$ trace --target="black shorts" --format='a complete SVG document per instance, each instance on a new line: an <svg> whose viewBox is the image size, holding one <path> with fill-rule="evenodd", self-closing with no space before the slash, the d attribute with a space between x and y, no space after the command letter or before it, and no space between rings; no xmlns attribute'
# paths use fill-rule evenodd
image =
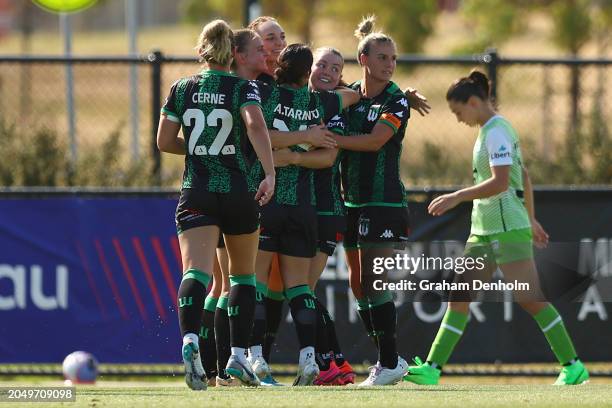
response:
<svg viewBox="0 0 612 408"><path fill-rule="evenodd" d="M318 239L317 250L330 256L334 253L334 252L338 242L342 241L344 238L344 234L346 230L346 216L324 215L318 215Z"/></svg>
<svg viewBox="0 0 612 408"><path fill-rule="evenodd" d="M272 201L261 208L261 223L259 241L259 249L265 251L274 252L290 256L311 258L315 256L317 244L317 216L315 207L311 205L300 205L296 206L286 205L281 205Z"/></svg>
<svg viewBox="0 0 612 408"><path fill-rule="evenodd" d="M221 233L232 235L248 234L256 231L259 226L259 206L254 199L255 192L241 191L232 191L228 193L214 193L197 189L182 189L175 217L177 230L179 234L189 229L204 226L214 225L219 226Z"/></svg>
<svg viewBox="0 0 612 408"><path fill-rule="evenodd" d="M406 242L410 233L409 212L407 207L366 206L357 208L353 207L347 207L347 227L344 242L345 249L355 249L370 246L394 246L398 243Z"/></svg>

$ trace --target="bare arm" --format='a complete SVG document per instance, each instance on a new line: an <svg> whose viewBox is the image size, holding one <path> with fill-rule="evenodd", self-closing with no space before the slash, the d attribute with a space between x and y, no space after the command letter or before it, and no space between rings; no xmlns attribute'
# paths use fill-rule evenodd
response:
<svg viewBox="0 0 612 408"><path fill-rule="evenodd" d="M166 116L162 114L158 129L157 138L157 145L160 151L180 155L185 155L185 141L183 137L179 135L179 133L181 126L179 123L169 120Z"/></svg>
<svg viewBox="0 0 612 408"><path fill-rule="evenodd" d="M305 152L294 152L287 148L273 151L275 166L278 167L282 167L290 165L295 165L315 169L321 169L331 167L334 163L339 149L318 149Z"/></svg>
<svg viewBox="0 0 612 408"><path fill-rule="evenodd" d="M527 170L523 165L522 170L523 181L524 195L524 204L528 213L530 220L535 219L535 214L533 194L533 190L532 185Z"/></svg>
<svg viewBox="0 0 612 408"><path fill-rule="evenodd" d="M383 123L377 123L374 127L371 133L353 136L342 136L334 134L334 137L338 145L338 147L346 150L370 152L377 151L393 136L394 130L389 126Z"/></svg>
<svg viewBox="0 0 612 408"><path fill-rule="evenodd" d="M535 246L539 248L543 248L547 246L549 239L549 235L537 220L535 217L535 204L532 184L527 169L523 165L522 170L524 194L524 204L529 216L532 229L533 238Z"/></svg>
<svg viewBox="0 0 612 408"><path fill-rule="evenodd" d="M494 196L508 189L509 183L510 165L496 166L491 167L492 175L490 178L476 185L459 190L453 193L443 195L436 198L429 204L428 209L429 213L433 215L441 215L458 205L460 203L466 201Z"/></svg>

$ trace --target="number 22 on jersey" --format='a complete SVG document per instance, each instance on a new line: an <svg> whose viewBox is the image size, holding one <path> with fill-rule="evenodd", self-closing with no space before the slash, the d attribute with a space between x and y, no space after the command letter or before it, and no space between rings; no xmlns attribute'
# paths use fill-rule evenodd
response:
<svg viewBox="0 0 612 408"><path fill-rule="evenodd" d="M190 126L193 119L194 123L189 137L188 146L188 154L201 156L205 155L216 156L220 154L225 155L230 155L235 154L235 145L230 145L224 146L233 128L233 120L232 115L227 109L215 109L211 111L207 118L202 110L192 108L186 110L182 118L185 126ZM206 126L213 127L218 127L218 120L221 120L221 126L215 138L212 143L208 148L203 145L196 145Z"/></svg>

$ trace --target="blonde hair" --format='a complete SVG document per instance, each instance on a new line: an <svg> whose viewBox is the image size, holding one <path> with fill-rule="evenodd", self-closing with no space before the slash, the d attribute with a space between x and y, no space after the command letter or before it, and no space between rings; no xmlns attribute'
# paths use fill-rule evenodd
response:
<svg viewBox="0 0 612 408"><path fill-rule="evenodd" d="M258 17L250 23L247 27L249 29L256 31L258 31L259 26L260 26L265 23L270 21L278 24L278 20L273 17L269 16L261 16L259 17Z"/></svg>
<svg viewBox="0 0 612 408"><path fill-rule="evenodd" d="M226 67L232 61L233 38L233 33L229 25L224 20L215 20L205 25L199 36L197 44L195 48L197 51L201 62L211 63L215 63Z"/></svg>
<svg viewBox="0 0 612 408"><path fill-rule="evenodd" d="M357 50L357 60L362 55L369 55L370 47L373 42L381 43L382 42L390 42L391 44L395 44L392 38L380 31L374 32L373 30L376 17L374 15L370 15L363 18L361 22L358 24L357 28L354 32L354 34L360 41Z"/></svg>

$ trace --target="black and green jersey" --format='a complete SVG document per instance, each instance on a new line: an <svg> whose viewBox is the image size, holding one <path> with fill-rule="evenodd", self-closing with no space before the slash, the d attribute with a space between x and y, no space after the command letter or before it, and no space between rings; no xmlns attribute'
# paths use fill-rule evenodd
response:
<svg viewBox="0 0 612 408"><path fill-rule="evenodd" d="M248 188L252 192L257 188L248 182L247 176L251 165L246 153L249 144L244 124L240 114L240 108L250 104L261 105L261 98L257 84L253 81L244 80L228 73L212 70L204 70L199 74L178 80L174 83L162 109L168 119L181 124L185 140L186 154L182 188L199 188L218 193L226 193L234 189Z"/></svg>
<svg viewBox="0 0 612 408"><path fill-rule="evenodd" d="M262 106L267 128L282 131L298 131L305 130L310 126L325 123L332 117L341 111L342 103L340 95L335 92L323 92L309 91L307 87L296 89L284 86L267 86L259 83L263 102ZM314 189L313 174L312 170L301 166L290 165L276 169L276 182L274 198L278 204L289 205L295 205L307 203L314 205L316 203ZM256 180L261 178L261 165L259 164L256 171L252 176ZM298 145L289 147L294 151L306 151L303 147Z"/></svg>
<svg viewBox="0 0 612 408"><path fill-rule="evenodd" d="M340 168L340 163L342 159L343 151L339 151L333 166L329 168L314 170L314 178L316 201L316 207L318 215L335 215L333 216L345 215L345 208L341 193ZM345 135L347 130L348 120L349 119L346 111L334 116L327 122L327 128L331 131L340 135Z"/></svg>
<svg viewBox="0 0 612 408"><path fill-rule="evenodd" d="M382 123L392 128L394 134L377 152L362 152L346 151L341 164L344 193L345 205L349 207L380 206L388 206L399 207L406 206L405 190L400 177L400 162L403 140L409 116L409 104L404 94L395 83L390 82L383 91L373 99L363 98L357 103L351 106L349 110L348 135L369 134L377 123ZM349 86L353 89L360 90L360 80Z"/></svg>

